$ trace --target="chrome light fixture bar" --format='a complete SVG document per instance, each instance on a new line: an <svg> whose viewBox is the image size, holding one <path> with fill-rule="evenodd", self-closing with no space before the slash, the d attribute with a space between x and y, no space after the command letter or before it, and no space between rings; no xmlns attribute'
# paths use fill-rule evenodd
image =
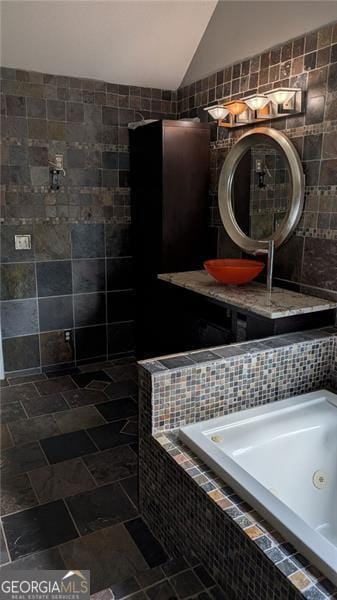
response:
<svg viewBox="0 0 337 600"><path fill-rule="evenodd" d="M210 114L213 119L217 120L220 127L225 127L229 128L238 127L250 124L273 120L287 116L299 114L303 113L303 90L296 88L275 88L263 93L257 93L253 95L224 102L221 101L217 104L208 106L204 109Z"/></svg>

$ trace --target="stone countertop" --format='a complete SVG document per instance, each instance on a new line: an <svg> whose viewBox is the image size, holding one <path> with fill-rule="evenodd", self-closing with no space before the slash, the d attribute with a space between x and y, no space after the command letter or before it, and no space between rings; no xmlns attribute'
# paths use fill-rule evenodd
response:
<svg viewBox="0 0 337 600"><path fill-rule="evenodd" d="M297 315L333 309L337 309L337 303L286 289L274 287L271 292L267 292L265 285L257 282L252 282L245 285L233 286L221 284L216 281L204 271L189 271L185 272L159 274L158 279L214 299L234 308L257 314L270 319L277 319Z"/></svg>

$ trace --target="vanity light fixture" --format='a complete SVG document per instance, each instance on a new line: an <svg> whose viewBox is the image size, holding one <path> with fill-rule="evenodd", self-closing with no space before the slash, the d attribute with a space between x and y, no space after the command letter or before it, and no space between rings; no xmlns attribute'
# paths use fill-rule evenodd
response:
<svg viewBox="0 0 337 600"><path fill-rule="evenodd" d="M282 105L288 102L295 96L296 90L297 89L289 88L277 88L265 94L274 104L278 105Z"/></svg>
<svg viewBox="0 0 337 600"><path fill-rule="evenodd" d="M235 100L226 103L225 106L229 113L235 116L237 116L241 114L247 110L247 106L244 100Z"/></svg>
<svg viewBox="0 0 337 600"><path fill-rule="evenodd" d="M263 94L255 94L244 98L244 101L250 109L254 111L261 110L270 102L270 98Z"/></svg>
<svg viewBox="0 0 337 600"><path fill-rule="evenodd" d="M228 109L223 105L219 104L220 105L215 105L204 108L204 110L209 112L213 119L218 120L222 120L226 118L229 113Z"/></svg>
<svg viewBox="0 0 337 600"><path fill-rule="evenodd" d="M271 90L245 97L229 101L220 101L216 104L208 106L204 109L210 114L212 118L218 121L218 126L223 127L232 128L265 121L269 121L283 117L301 114L304 112L304 105L303 100L304 92L298 88L276 88Z"/></svg>

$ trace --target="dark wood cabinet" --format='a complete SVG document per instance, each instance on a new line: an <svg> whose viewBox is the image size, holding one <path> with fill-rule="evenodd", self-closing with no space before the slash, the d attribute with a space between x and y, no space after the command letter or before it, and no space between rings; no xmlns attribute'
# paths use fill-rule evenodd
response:
<svg viewBox="0 0 337 600"><path fill-rule="evenodd" d="M163 323L166 317L167 305L160 292L157 277L158 273L201 269L204 260L215 255L216 251L211 239L211 231L208 225L208 191L210 130L208 125L194 122L165 120L151 123L130 131L130 151L133 251L135 266L135 277L137 297L137 335L136 343L138 356L151 356L168 351L182 351L183 339L177 339L175 343L167 343Z"/></svg>

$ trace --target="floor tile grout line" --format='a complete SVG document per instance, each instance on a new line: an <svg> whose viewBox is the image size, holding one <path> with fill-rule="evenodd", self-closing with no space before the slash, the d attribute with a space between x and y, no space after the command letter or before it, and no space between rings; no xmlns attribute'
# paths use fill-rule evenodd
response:
<svg viewBox="0 0 337 600"><path fill-rule="evenodd" d="M95 488L95 489L99 487L100 487L97 483L93 475L90 470L86 464L84 460L84 456L80 457L80 460L83 465L85 469L88 473L90 477L94 484ZM88 455L91 456L93 455Z"/></svg>
<svg viewBox="0 0 337 600"><path fill-rule="evenodd" d="M88 430L83 430L87 435L92 442L95 447L96 449L97 447L98 452L101 451L101 450L90 434ZM90 453L89 456L93 454L97 454L95 453ZM97 426L99 427L106 426L104 425L100 425L102 426ZM87 455L82 455L85 456Z"/></svg>
<svg viewBox="0 0 337 600"><path fill-rule="evenodd" d="M76 522L65 499L63 498L62 497L62 501L74 525L76 532L77 530L78 536L79 538L84 537L80 532L79 530ZM67 542L62 542L65 543ZM76 539L75 537L74 539Z"/></svg>
<svg viewBox="0 0 337 600"><path fill-rule="evenodd" d="M7 564L13 562L12 559L9 549L7 538L5 531L4 525L2 521L2 516L1 518L0 529L2 533L2 537L3 537L7 553L9 559L8 563L4 563Z"/></svg>

